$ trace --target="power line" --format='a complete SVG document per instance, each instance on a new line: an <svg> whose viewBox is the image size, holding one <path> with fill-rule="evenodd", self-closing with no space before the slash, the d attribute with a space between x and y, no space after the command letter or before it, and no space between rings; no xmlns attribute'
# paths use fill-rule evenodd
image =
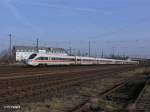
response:
<svg viewBox="0 0 150 112"><path fill-rule="evenodd" d="M123 26L113 31L107 32L106 33L103 33L96 36L92 36L92 38L94 38L94 39L99 39L99 37L113 36L112 35L118 34L120 32L128 29L128 28L133 27L133 24L134 26L139 24L144 23L146 22L149 21L149 18L142 18L136 21L134 21L134 23L131 24L127 24L125 26ZM100 38L101 39L101 38Z"/></svg>

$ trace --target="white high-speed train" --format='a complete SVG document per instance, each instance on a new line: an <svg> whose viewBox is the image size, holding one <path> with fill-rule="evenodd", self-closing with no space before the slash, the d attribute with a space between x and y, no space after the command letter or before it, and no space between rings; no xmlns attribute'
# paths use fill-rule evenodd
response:
<svg viewBox="0 0 150 112"><path fill-rule="evenodd" d="M97 58L91 57L75 56L70 56L64 55L66 56L48 54L34 53L33 54L29 56L30 57L26 60L26 64L28 65L35 66L41 66L45 65L43 66L52 65L85 65L100 64L139 64L135 61L127 60L119 60L113 59Z"/></svg>

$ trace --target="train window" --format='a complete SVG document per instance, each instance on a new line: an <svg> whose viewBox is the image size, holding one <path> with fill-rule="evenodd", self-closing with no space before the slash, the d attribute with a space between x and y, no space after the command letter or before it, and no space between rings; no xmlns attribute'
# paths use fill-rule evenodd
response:
<svg viewBox="0 0 150 112"><path fill-rule="evenodd" d="M48 57L39 57L35 60L48 60Z"/></svg>
<svg viewBox="0 0 150 112"><path fill-rule="evenodd" d="M75 59L67 59L65 60L71 61L75 61Z"/></svg>
<svg viewBox="0 0 150 112"><path fill-rule="evenodd" d="M77 59L77 61L81 61L81 59Z"/></svg>
<svg viewBox="0 0 150 112"><path fill-rule="evenodd" d="M50 59L53 60L60 60L71 61L75 61L75 59L62 58L57 58L53 57L53 58Z"/></svg>
<svg viewBox="0 0 150 112"><path fill-rule="evenodd" d="M36 57L37 55L38 54L33 54L29 56L29 59L32 59Z"/></svg>
<svg viewBox="0 0 150 112"><path fill-rule="evenodd" d="M71 59L71 61L75 61L75 59Z"/></svg>
<svg viewBox="0 0 150 112"><path fill-rule="evenodd" d="M42 60L42 57L39 57L35 60Z"/></svg>
<svg viewBox="0 0 150 112"><path fill-rule="evenodd" d="M44 60L48 60L48 57L44 57Z"/></svg>
<svg viewBox="0 0 150 112"><path fill-rule="evenodd" d="M59 60L59 58L58 58L53 57L53 58L50 59L54 60Z"/></svg>
<svg viewBox="0 0 150 112"><path fill-rule="evenodd" d="M55 58L51 58L51 60L55 60Z"/></svg>

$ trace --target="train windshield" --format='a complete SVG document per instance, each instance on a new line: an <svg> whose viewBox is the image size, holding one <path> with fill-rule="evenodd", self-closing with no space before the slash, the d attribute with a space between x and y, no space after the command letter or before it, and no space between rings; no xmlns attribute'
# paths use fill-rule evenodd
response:
<svg viewBox="0 0 150 112"><path fill-rule="evenodd" d="M37 55L38 54L33 54L29 56L29 59L32 59L36 57Z"/></svg>

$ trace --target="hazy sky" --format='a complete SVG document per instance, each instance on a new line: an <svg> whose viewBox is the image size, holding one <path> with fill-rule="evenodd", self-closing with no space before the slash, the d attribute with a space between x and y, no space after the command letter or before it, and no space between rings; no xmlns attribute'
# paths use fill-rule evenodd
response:
<svg viewBox="0 0 150 112"><path fill-rule="evenodd" d="M103 49L103 52L107 54L114 52L117 54L126 54L132 56L137 56L150 57L150 22L150 0L0 0L0 50L8 48L8 34L11 32L13 36L13 44L18 45L35 45L35 39L38 38L40 39L40 45L44 46L43 45L55 47L63 47L67 48L71 46L77 50L81 50L86 52L88 49L88 42L90 39L93 53L95 52L95 48L98 53L101 53Z"/></svg>

